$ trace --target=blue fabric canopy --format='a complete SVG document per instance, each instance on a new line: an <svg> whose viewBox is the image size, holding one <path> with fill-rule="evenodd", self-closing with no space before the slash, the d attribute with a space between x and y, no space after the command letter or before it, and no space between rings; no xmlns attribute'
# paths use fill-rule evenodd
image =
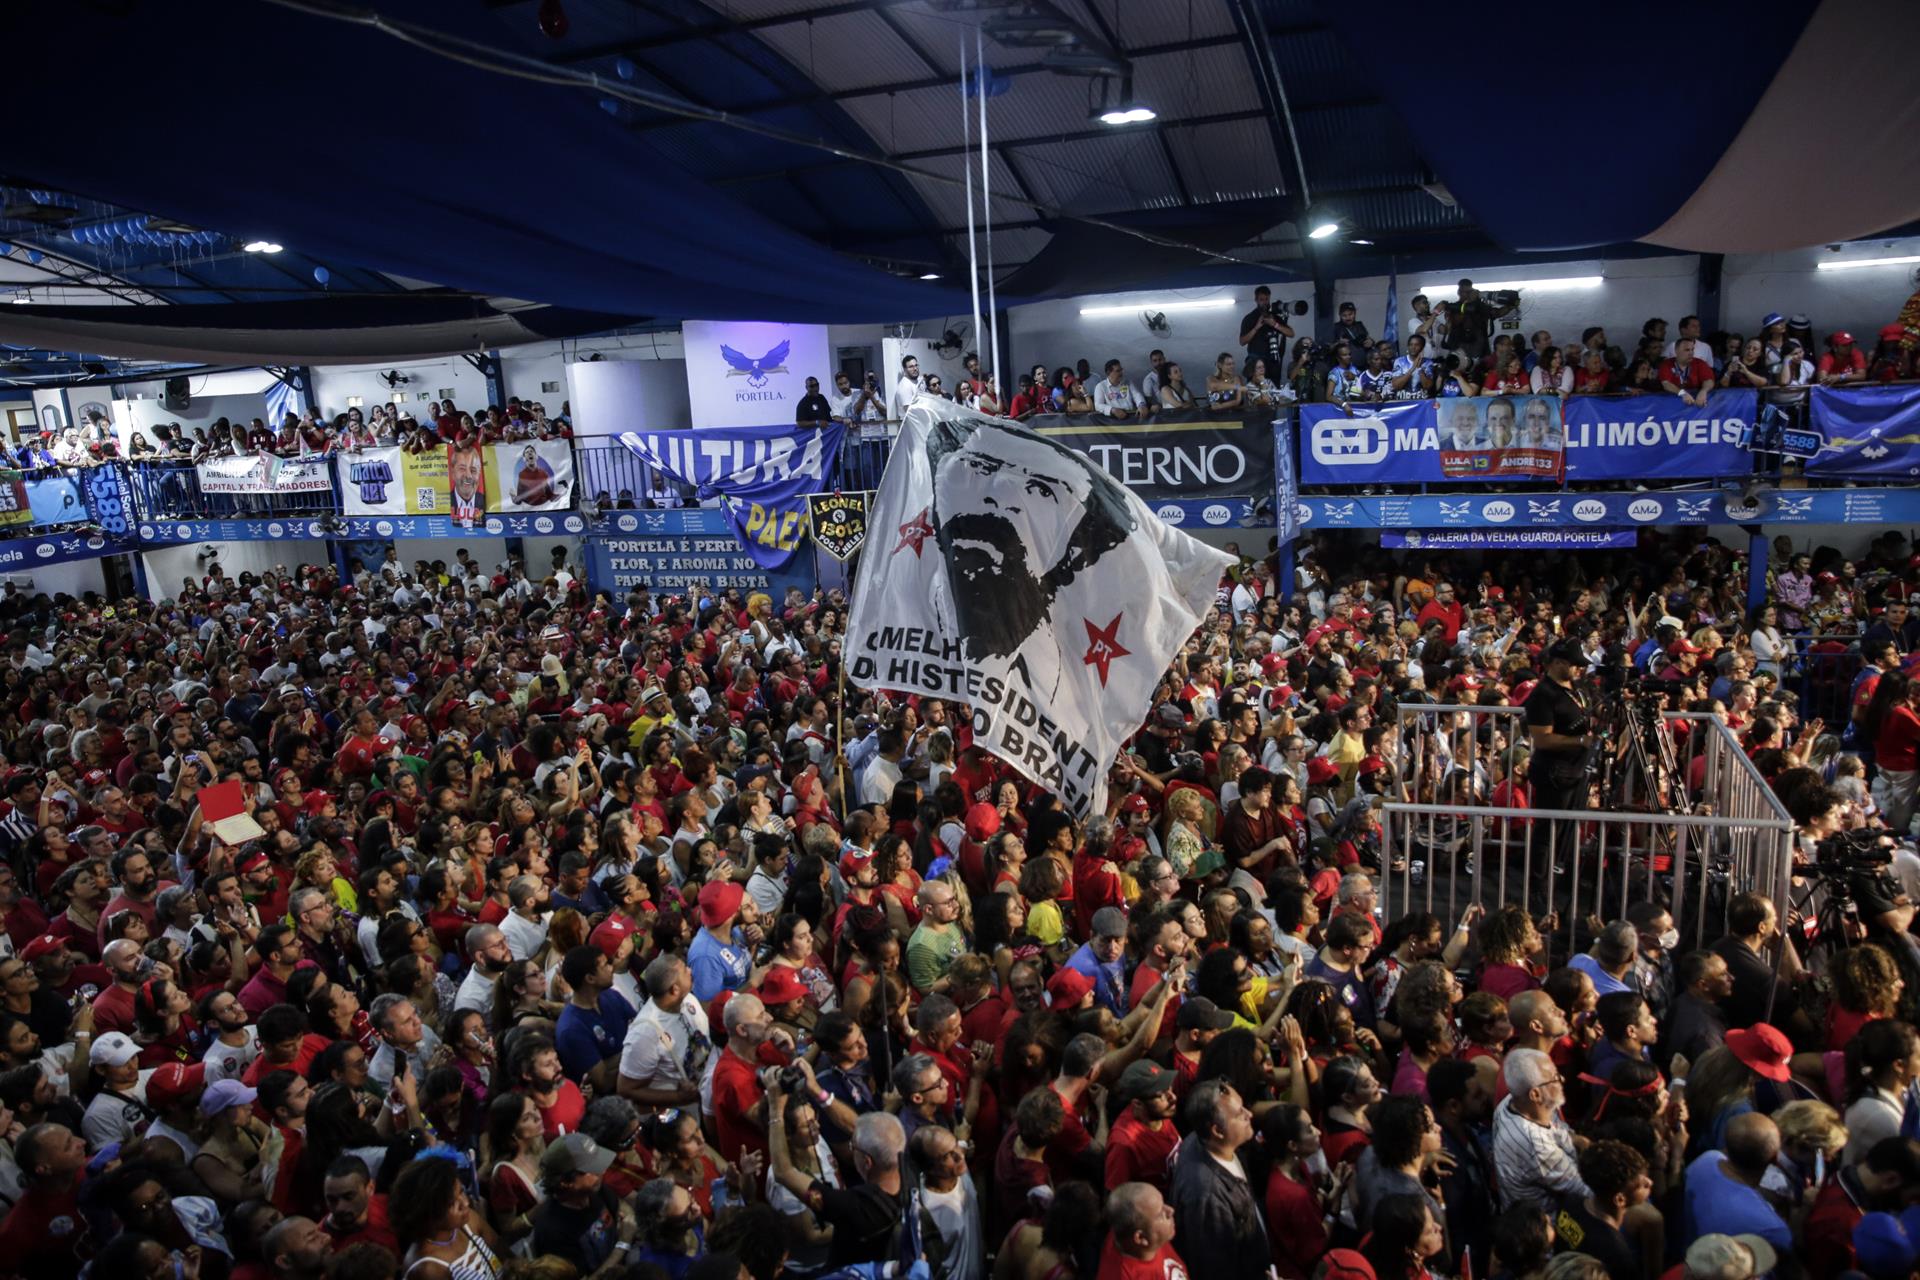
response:
<svg viewBox="0 0 1920 1280"><path fill-rule="evenodd" d="M0 22L7 48L87 51L83 65L63 56L21 57L9 86L8 168L24 179L247 237L266 237L310 255L474 291L626 316L862 321L948 313L968 309L960 294L855 263L780 225L776 211L753 210L686 176L600 108L592 91L500 75L416 49L374 29L253 0L202 0L193 5L70 3L5 6ZM382 15L499 45L499 32L482 6L422 0L380 0Z"/></svg>

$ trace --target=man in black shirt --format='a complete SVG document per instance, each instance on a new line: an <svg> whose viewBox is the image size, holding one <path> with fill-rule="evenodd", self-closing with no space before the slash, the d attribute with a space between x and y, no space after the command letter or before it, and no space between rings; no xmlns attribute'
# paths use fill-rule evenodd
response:
<svg viewBox="0 0 1920 1280"><path fill-rule="evenodd" d="M1462 278L1458 284L1458 301L1451 307L1446 341L1451 349L1473 360L1478 360L1487 354L1493 321L1512 312L1518 306L1516 301L1498 307L1491 305L1474 287L1470 279Z"/></svg>
<svg viewBox="0 0 1920 1280"><path fill-rule="evenodd" d="M1280 316L1271 303L1271 290L1265 285L1256 288L1254 295L1255 307L1241 320L1240 341L1244 347L1249 364L1256 358L1265 360L1269 378L1284 368L1281 363L1286 339L1293 337L1294 331Z"/></svg>
<svg viewBox="0 0 1920 1280"><path fill-rule="evenodd" d="M828 1266L832 1269L895 1259L895 1231L903 1216L900 1167L906 1136L898 1118L884 1110L861 1115L856 1123L852 1142L854 1167L861 1181L850 1189L834 1187L794 1167L786 1140L785 1111L790 1097L776 1078L767 1085L769 1161L774 1178L811 1208L820 1222L833 1228Z"/></svg>
<svg viewBox="0 0 1920 1280"><path fill-rule="evenodd" d="M806 380L807 394L799 401L796 411L796 421L797 425L824 427L831 420L832 410L829 401L821 394L819 380L809 376Z"/></svg>
<svg viewBox="0 0 1920 1280"><path fill-rule="evenodd" d="M1534 807L1545 809L1585 809L1587 802L1587 760L1590 717L1585 693L1575 687L1575 676L1586 669L1587 660L1577 641L1565 638L1549 648L1546 655L1546 679L1540 681L1525 700L1526 716L1534 751L1529 772L1534 785Z"/></svg>
<svg viewBox="0 0 1920 1280"><path fill-rule="evenodd" d="M1641 1280L1643 1273L1638 1247L1628 1241L1620 1228L1629 1209L1649 1199L1652 1186L1645 1157L1621 1141L1604 1139L1591 1143L1578 1159L1580 1178L1589 1187L1590 1195L1565 1197L1554 1217L1557 1252L1580 1252L1601 1261L1612 1280Z"/></svg>
<svg viewBox="0 0 1920 1280"><path fill-rule="evenodd" d="M534 1252L564 1257L585 1276L599 1269L614 1252L627 1253L638 1230L635 1215L601 1180L615 1155L584 1134L571 1133L558 1138L545 1149L539 1164L544 1199L530 1214Z"/></svg>
<svg viewBox="0 0 1920 1280"><path fill-rule="evenodd" d="M1364 323L1358 321L1356 305L1351 302L1342 302L1338 309L1338 318L1334 331L1334 343L1347 342L1354 351L1370 349L1374 344Z"/></svg>
<svg viewBox="0 0 1920 1280"><path fill-rule="evenodd" d="M1796 1009L1791 981L1802 969L1792 942L1780 931L1777 911L1771 899L1760 893L1742 891L1730 900L1727 910L1727 934L1712 944L1711 949L1725 960L1731 977L1731 991L1719 1001L1729 1029L1744 1029L1764 1020L1777 1027L1789 1027ZM1770 943L1782 948L1776 989L1774 962L1767 953ZM1771 1015L1768 1008L1770 993L1773 1001Z"/></svg>

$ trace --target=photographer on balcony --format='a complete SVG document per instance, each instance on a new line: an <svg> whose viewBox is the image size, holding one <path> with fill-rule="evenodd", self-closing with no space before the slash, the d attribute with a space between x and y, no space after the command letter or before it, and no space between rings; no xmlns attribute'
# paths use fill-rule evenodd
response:
<svg viewBox="0 0 1920 1280"><path fill-rule="evenodd" d="M1458 301L1447 308L1447 343L1450 349L1476 362L1488 354L1494 321L1513 312L1519 304L1517 291L1508 291L1490 299L1475 289L1470 279L1462 278L1458 284Z"/></svg>
<svg viewBox="0 0 1920 1280"><path fill-rule="evenodd" d="M1241 322L1239 339L1245 349L1246 362L1249 366L1254 359L1264 359L1269 369L1281 368L1285 352L1285 341L1294 336L1294 329L1285 321L1281 308L1272 303L1270 288L1263 285L1256 288L1254 295L1254 309L1244 316Z"/></svg>

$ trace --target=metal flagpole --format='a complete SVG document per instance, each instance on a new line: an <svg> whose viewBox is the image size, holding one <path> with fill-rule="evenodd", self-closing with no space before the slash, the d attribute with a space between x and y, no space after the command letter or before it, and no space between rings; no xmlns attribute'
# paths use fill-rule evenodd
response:
<svg viewBox="0 0 1920 1280"><path fill-rule="evenodd" d="M998 378L999 349L992 240L992 216L990 198L990 158L986 104L987 98L987 70L985 65L983 39L980 28L975 28L975 89L979 104L980 159L982 184L981 210L985 233L988 303L987 318L991 329L986 368L988 375L995 381L996 397L1004 406L1007 394Z"/></svg>
<svg viewBox="0 0 1920 1280"><path fill-rule="evenodd" d="M963 34L960 40L960 89L962 98L963 150L962 155L965 172L969 269L972 298L973 331L976 343L982 330L979 291L979 277L975 233L972 169L968 156L971 150L971 132L967 100L967 45Z"/></svg>

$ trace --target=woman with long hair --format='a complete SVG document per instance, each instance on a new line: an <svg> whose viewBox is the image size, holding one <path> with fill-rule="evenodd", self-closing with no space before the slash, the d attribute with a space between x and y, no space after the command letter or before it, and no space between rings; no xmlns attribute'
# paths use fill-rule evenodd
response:
<svg viewBox="0 0 1920 1280"><path fill-rule="evenodd" d="M143 1069L154 1068L168 1062L190 1063L197 1060L195 1040L197 1024L191 1014L192 998L186 988L165 979L146 980L135 992L133 1040L140 1048L140 1065Z"/></svg>
<svg viewBox="0 0 1920 1280"><path fill-rule="evenodd" d="M475 1009L457 1009L447 1018L441 1041L451 1052L450 1067L460 1074L477 1107L487 1105L497 1068L497 1055L494 1040L489 1033L487 1017Z"/></svg>
<svg viewBox="0 0 1920 1280"><path fill-rule="evenodd" d="M993 893L982 899L976 911L972 950L991 959L998 978L997 985L1004 990L1012 966L1017 960L1038 957L1042 951L1042 944L1027 931L1028 907L1018 893L1005 890Z"/></svg>
<svg viewBox="0 0 1920 1280"><path fill-rule="evenodd" d="M546 974L535 960L527 959L512 962L496 983L491 1023L496 1038L501 1038L514 1028L531 1019L552 1023L557 1019L561 1006L547 999L548 987Z"/></svg>
<svg viewBox="0 0 1920 1280"><path fill-rule="evenodd" d="M412 1160L398 1174L389 1193L390 1226L403 1250L404 1275L410 1280L498 1280L502 1269L497 1240L491 1228L477 1215L463 1188L459 1168L449 1156L430 1154Z"/></svg>
<svg viewBox="0 0 1920 1280"><path fill-rule="evenodd" d="M1843 1159L1850 1166L1858 1162L1881 1139L1900 1135L1907 1090L1920 1075L1920 1034L1906 1022L1890 1019L1867 1023L1845 1049L1847 1092L1844 1120L1849 1136Z"/></svg>
<svg viewBox="0 0 1920 1280"><path fill-rule="evenodd" d="M490 1218L503 1239L516 1240L531 1232L530 1214L543 1199L539 1167L546 1145L540 1111L530 1098L516 1092L502 1092L488 1104L479 1162L486 1171L484 1181Z"/></svg>
<svg viewBox="0 0 1920 1280"><path fill-rule="evenodd" d="M700 1116L695 1108L668 1110L656 1116L648 1132L648 1144L656 1154L657 1175L670 1178L685 1188L710 1220L712 1215L712 1184L723 1176L737 1182L737 1172L718 1151L708 1144L702 1132Z"/></svg>
<svg viewBox="0 0 1920 1280"><path fill-rule="evenodd" d="M1443 1251L1446 1244L1444 1222L1431 1211L1429 1198L1421 1195L1401 1194L1383 1197L1374 1209L1370 1221L1371 1232L1362 1249L1378 1280L1431 1280L1426 1262Z"/></svg>
<svg viewBox="0 0 1920 1280"><path fill-rule="evenodd" d="M1845 1050L1869 1022L1895 1017L1905 985L1898 966L1890 953L1876 943L1865 943L1842 950L1829 966L1828 975L1833 989L1828 1011L1826 1049L1830 1052Z"/></svg>

